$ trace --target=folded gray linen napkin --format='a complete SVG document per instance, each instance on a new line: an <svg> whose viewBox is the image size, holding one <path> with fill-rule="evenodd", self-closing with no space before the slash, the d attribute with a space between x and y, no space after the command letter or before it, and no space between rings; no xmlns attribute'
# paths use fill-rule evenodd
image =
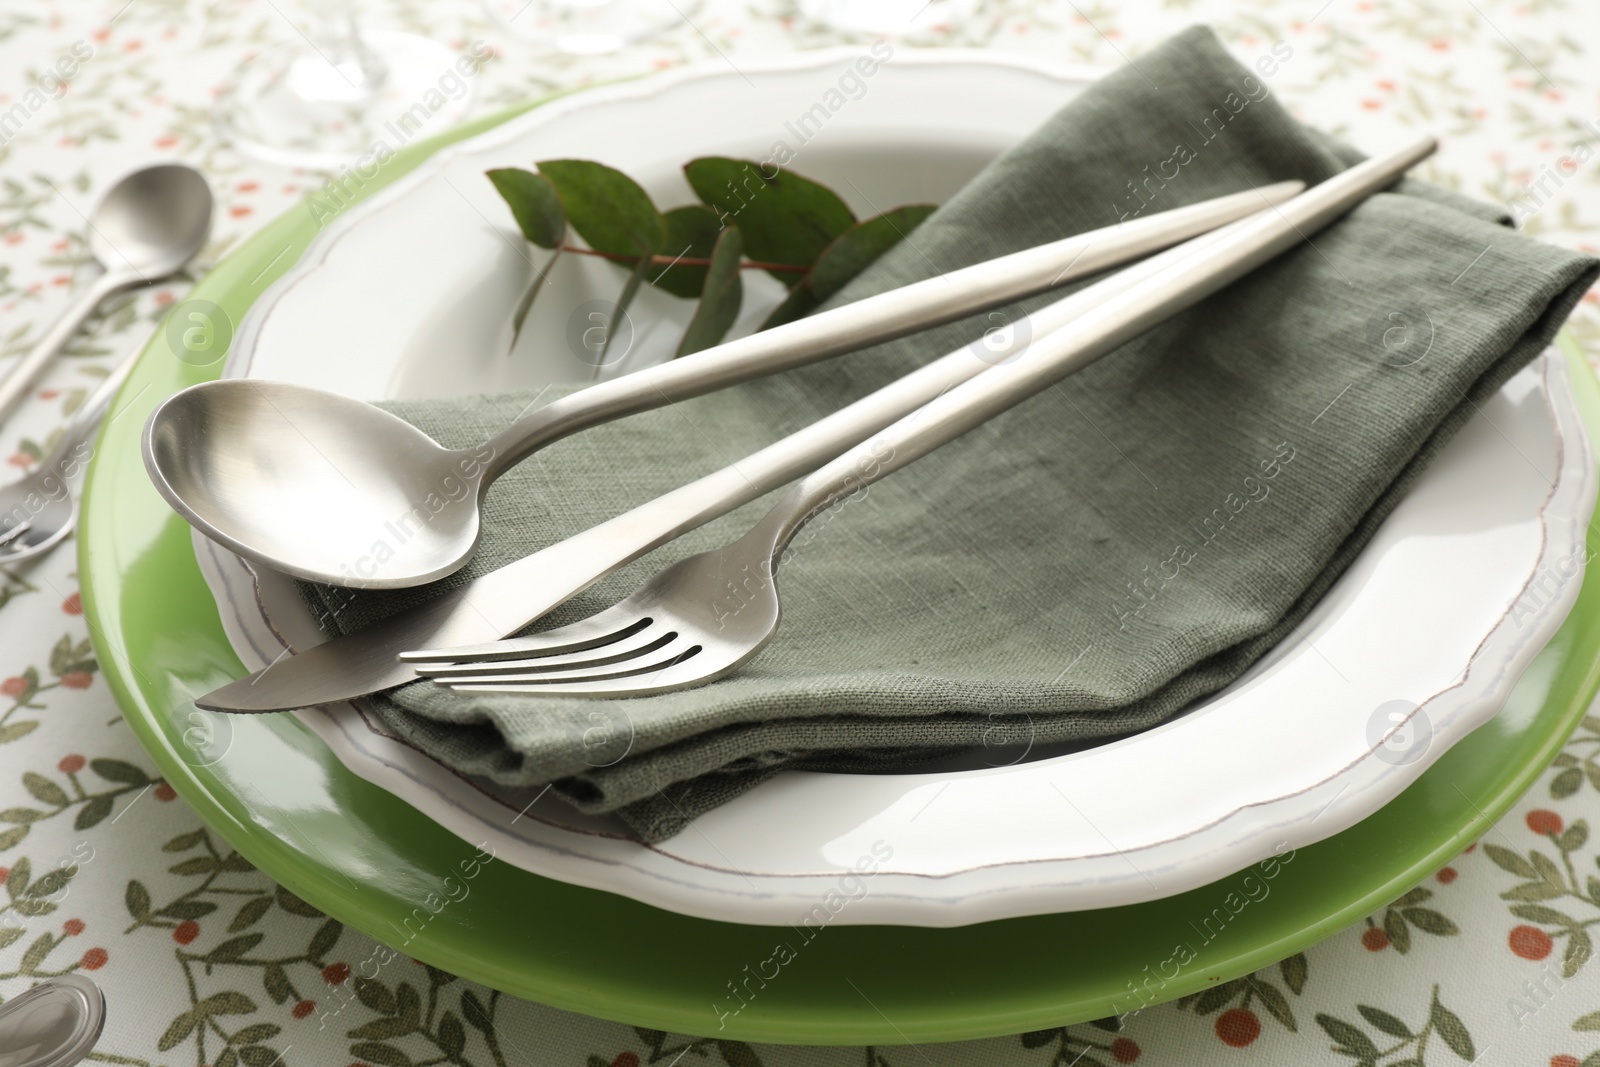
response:
<svg viewBox="0 0 1600 1067"><path fill-rule="evenodd" d="M1501 211L1409 179L1257 272L997 419L874 486L793 547L782 563L785 624L770 648L733 676L695 690L616 702L466 695L418 682L371 700L372 713L396 735L457 771L507 785L543 784L586 812L616 812L642 840L659 840L784 768L855 772L906 770L1001 741L1005 752L1128 734L1157 724L1232 681L1292 629L1357 554L1429 461L1486 397L1543 348L1600 270L1594 259L1517 235ZM1097 84L993 164L836 298L841 303L1037 243L1281 179L1323 180L1360 158L1292 119L1257 72L1241 67L1206 28L1192 28ZM856 354L594 429L551 447L500 480L488 496L483 548L465 572L429 588L391 593L306 589L331 631L345 632L588 527L750 452L983 333L980 316ZM773 501L764 499L654 552L547 617L538 628L567 623L612 605L666 565L737 536ZM446 445L469 446L509 422L531 399L518 395L389 405Z"/></svg>

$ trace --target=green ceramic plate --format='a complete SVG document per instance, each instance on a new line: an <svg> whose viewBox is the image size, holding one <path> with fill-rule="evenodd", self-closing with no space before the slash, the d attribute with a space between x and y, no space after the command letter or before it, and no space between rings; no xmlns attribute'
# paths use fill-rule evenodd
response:
<svg viewBox="0 0 1600 1067"><path fill-rule="evenodd" d="M1399 798L1354 828L1299 852L1277 872L1267 896L1250 904L1182 967L1167 963L1178 943L1199 943L1191 922L1210 914L1241 882L1238 876L1179 896L1121 909L1009 920L956 929L845 927L815 937L740 1013L719 1019L712 1002L728 1005L727 985L771 955L782 931L689 918L491 862L436 915L416 909L453 874L454 897L474 849L387 792L349 773L303 725L287 715L234 718L227 755L203 767L182 743L192 698L242 674L193 557L188 527L167 508L144 477L139 434L150 408L178 389L217 375L221 360L200 368L178 358L164 330L149 345L104 430L88 479L78 546L84 606L105 675L135 732L169 781L215 830L266 873L339 920L433 965L528 999L643 1026L767 1042L884 1044L978 1038L1097 1018L1134 1007L1131 985L1168 1000L1285 958L1381 907L1452 858L1511 806L1553 757L1589 705L1600 677L1600 578L1590 573L1570 618L1520 681L1501 715L1456 746ZM310 210L295 210L270 224L197 287L190 300L211 300L237 324L255 298L298 258L318 228ZM509 117L501 116L399 154L362 192L370 195L440 147ZM1600 432L1600 389L1574 345L1564 341L1586 423Z"/></svg>

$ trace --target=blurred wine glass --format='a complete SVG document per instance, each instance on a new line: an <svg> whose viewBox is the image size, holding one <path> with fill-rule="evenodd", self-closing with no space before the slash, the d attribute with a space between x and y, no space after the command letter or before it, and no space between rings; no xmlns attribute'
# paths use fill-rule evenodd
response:
<svg viewBox="0 0 1600 1067"><path fill-rule="evenodd" d="M460 54L440 43L415 34L363 28L358 19L354 0L322 0L309 32L295 31L301 39L263 52L245 63L216 96L212 114L221 134L238 149L257 158L288 166L330 170L371 155L380 144L392 152L426 129L427 134L443 131L463 119L470 104L471 78L490 53Z"/></svg>
<svg viewBox="0 0 1600 1067"><path fill-rule="evenodd" d="M699 0L484 0L484 7L495 20L517 36L546 50L576 55L597 55L611 53L661 34L687 19Z"/></svg>

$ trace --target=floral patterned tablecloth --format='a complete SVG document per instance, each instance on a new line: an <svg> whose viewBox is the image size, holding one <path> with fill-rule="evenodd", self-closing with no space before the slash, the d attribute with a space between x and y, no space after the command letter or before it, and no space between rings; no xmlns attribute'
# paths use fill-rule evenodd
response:
<svg viewBox="0 0 1600 1067"><path fill-rule="evenodd" d="M416 963L369 984L351 974L373 945L277 887L228 848L156 776L98 676L68 546L35 565L0 571L0 992L9 999L44 976L88 972L107 992L110 1019L94 1060L137 1065L511 1064L637 1067L641 1064L991 1064L1046 1065L1239 1063L1600 1065L1600 981L1588 945L1600 918L1600 841L1589 840L1589 816L1600 818L1600 712L1591 715L1527 797L1482 841L1381 912L1274 968L1133 1017L1121 1033L1088 1025L962 1044L856 1049L750 1046L640 1030L517 1001ZM1339 133L1359 126L1371 141L1423 127L1444 135L1444 151L1423 170L1430 179L1509 206L1523 228L1546 239L1600 252L1600 15L1589 0L982 0L976 17L918 43L978 46L1112 65L1127 61L1185 24L1207 20L1246 58L1282 41L1293 51L1272 86L1303 117ZM147 162L179 158L204 168L219 194L216 227L197 274L322 181L320 176L252 162L220 144L208 119L212 91L250 53L296 38L306 7L289 0L0 0L0 361L21 353L94 273L82 235L85 213L120 172ZM473 85L475 114L549 91L675 64L836 43L846 38L805 24L787 0L709 0L671 34L615 57L581 59L541 56L488 18L475 0L396 0L368 5L373 21L416 30L464 50L481 39L495 50ZM188 282L181 280L110 300L0 435L0 459L20 474L113 361L141 343ZM1572 326L1593 360L1600 360L1600 293L1589 293ZM357 991L332 1026L319 1026L318 1001Z"/></svg>

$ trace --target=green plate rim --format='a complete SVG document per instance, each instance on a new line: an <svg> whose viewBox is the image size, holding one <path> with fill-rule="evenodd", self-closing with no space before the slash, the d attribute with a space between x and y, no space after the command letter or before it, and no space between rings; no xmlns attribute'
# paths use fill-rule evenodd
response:
<svg viewBox="0 0 1600 1067"><path fill-rule="evenodd" d="M735 1003L713 978L749 975L738 963L771 962L761 947L782 928L748 927L680 916L490 862L480 883L492 905L442 909L439 920L406 940L404 954L517 996L590 1015L677 1032L760 1042L846 1045L946 1041L1009 1034L1103 1017L1137 1004L1127 991L1159 950L1142 933L1164 915L1203 914L1233 879L1158 901L1098 912L1006 920L950 930L844 926L801 946L808 967L785 972L786 997L757 995L737 1014L718 1016ZM177 388L219 376L222 360L200 367L180 361L158 329L100 433L83 496L78 553L84 612L105 678L135 734L167 780L210 827L267 875L346 925L392 944L410 912L378 880L358 886L331 863L318 864L221 784L215 766L196 766L180 749L186 697L241 674L194 562L188 531L143 478L137 440L147 411ZM1206 960L1162 984L1147 1003L1169 1000L1270 965L1358 921L1427 877L1482 834L1531 786L1585 714L1600 684L1600 579L1589 573L1568 620L1520 680L1501 715L1453 748L1399 798L1355 827L1297 852L1253 917L1202 946ZM409 806L317 755L318 742L291 717L259 717L233 728L264 750L279 742L325 776L328 795L349 807L311 813L320 835L338 837L347 812L357 810L420 839L417 850L460 842ZM234 320L297 260L320 227L303 203L261 229L203 280L175 312L201 299L219 304ZM343 202L346 207L388 185L440 149L524 113L538 100L403 149ZM1570 334L1559 337L1590 438L1600 437L1600 387ZM1127 956L1127 968L1082 981L1077 956ZM558 920L540 924L492 913L525 900L540 901ZM594 957L574 971L571 945L586 946ZM838 982L846 966L873 992ZM137 668L137 658L162 667L157 677ZM1458 775L1475 781L1470 795L1455 784ZM611 966L618 953L628 955L630 967ZM947 957L961 960L951 971L938 968ZM1352 863L1372 873L1352 878ZM904 966L885 967L890 953Z"/></svg>

